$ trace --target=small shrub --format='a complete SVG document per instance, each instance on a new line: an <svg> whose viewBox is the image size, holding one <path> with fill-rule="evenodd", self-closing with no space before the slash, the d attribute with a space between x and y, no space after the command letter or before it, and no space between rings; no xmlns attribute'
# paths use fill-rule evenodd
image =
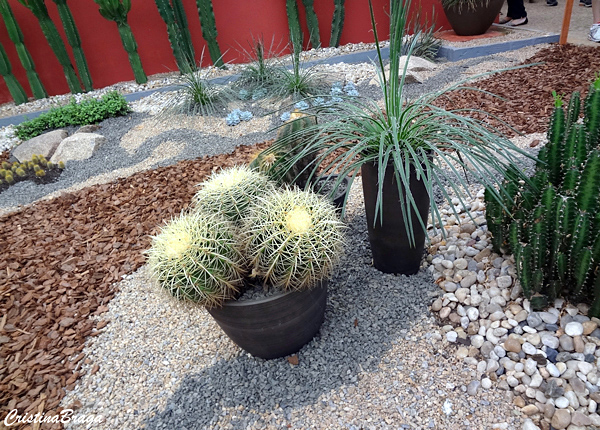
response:
<svg viewBox="0 0 600 430"><path fill-rule="evenodd" d="M104 95L99 99L89 99L78 103L73 100L67 105L52 109L36 118L22 123L15 127L15 134L22 140L26 140L39 135L46 131L73 125L83 125L94 124L110 117L125 115L130 112L129 105L123 96L114 90Z"/></svg>
<svg viewBox="0 0 600 430"><path fill-rule="evenodd" d="M548 133L548 143L540 152L535 174L529 184L515 180L515 171L508 170L505 175L505 185L506 193L501 195L503 203L496 202L492 197L498 191L488 188L486 192L487 217L489 229L493 236L493 246L497 252L512 252L523 291L536 308L542 307L558 296L565 295L575 300L592 302L590 316L600 316L600 77L591 87L584 103L584 123L578 123L580 111L580 93L573 93L566 113L559 97L555 96L555 106Z"/></svg>

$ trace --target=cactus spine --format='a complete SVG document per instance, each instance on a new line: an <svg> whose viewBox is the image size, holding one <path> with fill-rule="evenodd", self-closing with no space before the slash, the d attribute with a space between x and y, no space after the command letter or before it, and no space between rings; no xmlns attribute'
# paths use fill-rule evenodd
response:
<svg viewBox="0 0 600 430"><path fill-rule="evenodd" d="M73 51L73 53L81 81L82 81L85 91L90 91L93 89L93 85L88 66L88 64L81 46L81 39L72 14L66 0L53 0L56 5L57 5L59 13L67 39Z"/></svg>
<svg viewBox="0 0 600 430"><path fill-rule="evenodd" d="M297 4L295 0L286 0L286 6L290 35L290 39L292 43L294 55L295 54L302 52L302 47L303 39L302 32L300 26L299 13Z"/></svg>
<svg viewBox="0 0 600 430"><path fill-rule="evenodd" d="M218 35L213 7L212 0L196 0L197 7L201 24L203 38L204 38L208 45L209 53L212 61L215 66L220 67L224 67L221 51L217 41L217 35Z"/></svg>
<svg viewBox="0 0 600 430"><path fill-rule="evenodd" d="M113 21L117 24L118 29L122 42L124 48L128 55L135 79L138 84L142 84L147 82L147 77L143 69L142 63L137 50L137 44L135 38L127 21L127 16L131 9L131 0L94 0L100 7L99 12L105 19Z"/></svg>
<svg viewBox="0 0 600 430"><path fill-rule="evenodd" d="M50 18L47 8L43 0L19 0L19 2L29 9L35 15L39 22L41 28L49 44L56 56L63 69L69 88L72 93L82 93L82 88L74 68L69 57L64 43L54 23Z"/></svg>
<svg viewBox="0 0 600 430"><path fill-rule="evenodd" d="M192 73L195 69L195 55L189 32L187 25L187 21L181 0L172 0L172 4L169 0L155 0L159 12L166 25L169 39L179 70L183 73Z"/></svg>
<svg viewBox="0 0 600 430"><path fill-rule="evenodd" d="M31 56L24 43L24 37L20 28L8 3L8 0L0 0L0 13L6 26L10 38L15 45L19 58L26 72L27 76L33 95L37 99L46 98L48 95L37 73Z"/></svg>
<svg viewBox="0 0 600 430"><path fill-rule="evenodd" d="M12 67L8 57L2 44L0 44L0 73L3 77L11 95L16 105L28 102L27 94L21 85L12 72Z"/></svg>
<svg viewBox="0 0 600 430"><path fill-rule="evenodd" d="M493 245L497 252L512 251L514 255L518 274L525 295L540 304L546 303L556 297L563 290L576 300L587 299L593 304L589 316L600 316L600 151L598 147L600 140L600 77L591 87L584 103L584 124L577 124L581 107L579 93L573 93L566 114L563 109L561 99L555 95L555 108L552 115L548 135L549 141L538 157L545 163L538 163L532 182L533 186L520 184L513 200L512 195L504 196L506 211L489 197L493 190L486 190L487 217ZM506 171L505 183L507 190L514 181Z"/></svg>
<svg viewBox="0 0 600 430"><path fill-rule="evenodd" d="M320 38L319 25L318 18L315 12L314 5L314 0L302 0L305 9L307 24L310 35L310 41L313 48L319 48L321 45Z"/></svg>
<svg viewBox="0 0 600 430"><path fill-rule="evenodd" d="M334 47L338 47L340 42L342 32L344 23L345 11L344 6L345 0L334 0L335 7L332 21L332 25L331 36L329 46Z"/></svg>

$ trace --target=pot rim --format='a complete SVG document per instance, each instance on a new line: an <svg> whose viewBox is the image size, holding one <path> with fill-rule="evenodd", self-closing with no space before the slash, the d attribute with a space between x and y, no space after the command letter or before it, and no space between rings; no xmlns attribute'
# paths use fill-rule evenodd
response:
<svg viewBox="0 0 600 430"><path fill-rule="evenodd" d="M295 293L300 293L309 292L315 289L319 288L323 288L327 287L328 283L327 279L317 282L312 288L308 289L300 290L284 291L278 290L276 293L264 298L257 299L253 299L240 301L236 299L229 299L223 302L222 307L246 307L248 306L262 304L277 300Z"/></svg>

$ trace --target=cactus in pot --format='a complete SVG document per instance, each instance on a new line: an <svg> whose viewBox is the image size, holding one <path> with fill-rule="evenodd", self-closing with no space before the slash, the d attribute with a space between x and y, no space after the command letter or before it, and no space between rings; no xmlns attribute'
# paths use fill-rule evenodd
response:
<svg viewBox="0 0 600 430"><path fill-rule="evenodd" d="M238 223L247 213L248 208L253 200L260 195L273 190L273 185L267 176L245 166L236 166L214 173L208 180L198 185L202 188L196 193L193 199L194 206L199 210L215 213L219 213L231 221Z"/></svg>
<svg viewBox="0 0 600 430"><path fill-rule="evenodd" d="M245 255L249 258L252 275L262 278L269 284L284 290L298 290L309 289L321 281L329 277L338 260L343 248L343 233L344 227L334 206L322 196L310 191L295 189L287 189L258 198L251 208L248 215L244 220L242 230Z"/></svg>
<svg viewBox="0 0 600 430"><path fill-rule="evenodd" d="M152 248L147 252L149 266L154 278L175 297L196 302L208 308L220 305L224 300L234 297L243 284L244 260L237 242L233 225L218 214L197 211L182 216L172 221L162 229L160 233L152 239Z"/></svg>

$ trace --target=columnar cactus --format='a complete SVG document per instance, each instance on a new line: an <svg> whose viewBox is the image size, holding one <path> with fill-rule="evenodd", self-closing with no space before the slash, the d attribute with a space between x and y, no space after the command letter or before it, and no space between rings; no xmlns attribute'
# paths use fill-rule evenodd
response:
<svg viewBox="0 0 600 430"><path fill-rule="evenodd" d="M313 48L319 48L321 45L320 38L319 25L318 18L315 12L314 5L314 0L302 0L305 10L306 16L306 20L310 37L310 41Z"/></svg>
<svg viewBox="0 0 600 430"><path fill-rule="evenodd" d="M12 67L9 59L2 44L0 44L0 73L4 79L10 93L16 105L28 102L27 94L21 85L12 72Z"/></svg>
<svg viewBox="0 0 600 430"><path fill-rule="evenodd" d="M138 84L142 84L147 82L147 77L144 71L137 49L137 43L132 32L127 20L127 16L131 9L132 4L130 0L94 0L100 7L99 12L105 19L114 21L117 25L124 49L128 54L129 59L134 75L135 79Z"/></svg>
<svg viewBox="0 0 600 430"><path fill-rule="evenodd" d="M251 208L248 215L244 220L242 228L244 251L249 260L249 264L253 276L263 278L268 284L287 290L300 290L314 287L318 282L330 276L336 264L343 247L343 234L344 226L332 204L323 197L310 191L302 191L296 188L276 192L258 198Z"/></svg>
<svg viewBox="0 0 600 430"><path fill-rule="evenodd" d="M49 16L47 8L43 0L19 0L19 2L29 9L35 15L39 22L43 33L61 65L67 81L69 88L72 93L82 93L82 88L74 68L69 57L64 43L55 25Z"/></svg>
<svg viewBox="0 0 600 430"><path fill-rule="evenodd" d="M213 174L209 179L198 185L202 188L194 195L193 202L197 210L221 214L231 221L237 223L247 214L248 208L253 200L262 195L273 190L273 185L266 175L244 166L235 166Z"/></svg>
<svg viewBox="0 0 600 430"><path fill-rule="evenodd" d="M200 20L201 24L202 34L208 45L209 53L213 64L218 67L223 67L222 55L217 39L218 32L217 32L215 16L214 14L212 0L196 0Z"/></svg>
<svg viewBox="0 0 600 430"><path fill-rule="evenodd" d="M277 148L277 153L269 148L258 154L249 166L263 172L277 182L297 185L301 188L305 187L309 180L316 155L315 153L306 153L296 164L292 165L287 161L292 159L306 149L306 143L314 134L314 127L316 123L316 117L295 110L287 121L278 131L276 142L273 146Z"/></svg>
<svg viewBox="0 0 600 430"><path fill-rule="evenodd" d="M81 44L81 40L72 14L66 0L53 0L56 5L57 5L59 13L68 42L72 48L78 72L84 87L85 91L90 91L93 89L93 85L88 66Z"/></svg>
<svg viewBox="0 0 600 430"><path fill-rule="evenodd" d="M233 298L243 284L244 260L233 232L233 225L218 215L199 211L181 216L163 227L160 233L152 239L152 248L147 252L149 267L155 279L174 297L195 302L207 307L220 306L224 300Z"/></svg>
<svg viewBox="0 0 600 430"><path fill-rule="evenodd" d="M332 25L331 36L329 46L334 47L338 47L340 42L342 32L344 23L345 11L344 6L345 0L334 0L335 5L333 17L332 21Z"/></svg>
<svg viewBox="0 0 600 430"><path fill-rule="evenodd" d="M560 295L563 291L577 300L593 299L592 314L600 317L600 292L598 288L600 276L600 137L598 133L600 122L600 77L591 86L589 93L584 102L584 124L576 124L580 111L580 98L578 93L573 93L566 114L559 97L555 97L556 102L548 133L548 143L540 152L535 175L531 179L531 184L518 184L509 171L505 176L506 193L502 204L489 197L493 190L486 190L486 199L488 226L493 236L493 245L497 252L513 252L517 270L525 295L531 298L534 305L540 306Z"/></svg>
<svg viewBox="0 0 600 430"><path fill-rule="evenodd" d="M24 37L7 0L0 0L0 14L2 17L7 29L9 37L15 45L19 58L26 72L27 76L33 95L37 99L46 98L48 95L37 73L31 56L24 43Z"/></svg>
<svg viewBox="0 0 600 430"><path fill-rule="evenodd" d="M191 38L187 24L187 21L181 0L155 0L159 12L166 25L169 39L179 70L183 73L192 73L195 69L195 55L193 46L191 42Z"/></svg>
<svg viewBox="0 0 600 430"><path fill-rule="evenodd" d="M286 0L286 6L290 35L290 39L292 43L294 53L300 53L302 49L303 38L300 24L298 7L296 1L297 0Z"/></svg>

